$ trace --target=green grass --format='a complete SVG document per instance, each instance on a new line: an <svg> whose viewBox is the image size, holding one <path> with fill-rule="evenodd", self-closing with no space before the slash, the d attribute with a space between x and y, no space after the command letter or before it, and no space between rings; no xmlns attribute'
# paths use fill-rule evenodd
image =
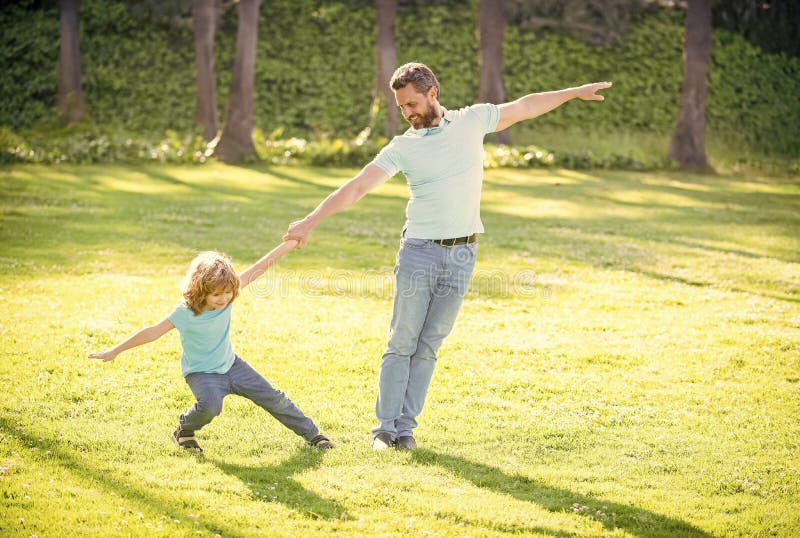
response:
<svg viewBox="0 0 800 538"><path fill-rule="evenodd" d="M276 244L289 222L300 217L355 170L295 168L237 168L214 164L201 167L23 166L0 169L0 289L5 300L0 367L0 536L334 536L786 536L800 531L800 179L646 173L495 170L487 173L483 198L484 235L473 285L452 335L445 341L417 436L421 448L416 453L374 453L368 448L378 368L391 313L391 272L408 188L395 179L351 209L324 222L305 249L291 254L236 301L232 333L235 349L315 420L339 446L329 453L317 453L249 401L230 397L221 416L199 434L207 455L199 458L179 451L168 439L179 415L193 400L178 370L179 341L175 333L102 364L85 357L164 317L179 300L178 282L195 251L223 249L242 269Z"/></svg>

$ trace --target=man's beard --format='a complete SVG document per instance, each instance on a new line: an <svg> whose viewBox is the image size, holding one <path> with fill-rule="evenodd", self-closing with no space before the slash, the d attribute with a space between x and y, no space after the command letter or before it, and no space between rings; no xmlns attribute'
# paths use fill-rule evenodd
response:
<svg viewBox="0 0 800 538"><path fill-rule="evenodd" d="M428 110L422 115L418 115L413 122L407 118L407 120L411 126L415 129L428 128L432 126L434 121L439 117L438 112L435 106L430 106Z"/></svg>

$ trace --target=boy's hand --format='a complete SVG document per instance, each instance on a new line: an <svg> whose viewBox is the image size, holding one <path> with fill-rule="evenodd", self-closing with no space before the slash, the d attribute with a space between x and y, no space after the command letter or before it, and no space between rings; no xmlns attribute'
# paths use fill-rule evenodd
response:
<svg viewBox="0 0 800 538"><path fill-rule="evenodd" d="M296 240L298 245L295 248L299 249L305 246L314 227L314 223L308 218L304 218L304 219L291 223L286 234L282 237L283 241Z"/></svg>
<svg viewBox="0 0 800 538"><path fill-rule="evenodd" d="M119 354L111 351L107 351L100 353L93 353L88 355L89 358L99 359L104 362L113 361L117 356Z"/></svg>

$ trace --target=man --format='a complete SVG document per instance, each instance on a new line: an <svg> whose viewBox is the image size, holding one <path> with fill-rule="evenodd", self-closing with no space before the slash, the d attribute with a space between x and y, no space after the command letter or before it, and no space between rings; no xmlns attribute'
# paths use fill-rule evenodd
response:
<svg viewBox="0 0 800 538"><path fill-rule="evenodd" d="M433 72L424 64L410 63L397 68L390 82L399 108L411 127L384 147L358 174L331 194L308 216L291 224L283 240L297 239L299 248L305 245L312 231L323 219L347 208L400 171L405 175L411 191L395 272L396 285L389 341L381 362L376 412L379 423L373 430L372 448L381 450L391 447L413 450L417 446L413 435L435 365L437 350L452 328L471 277L477 251L477 234L484 232L480 217L480 197L483 175L483 139L486 134L503 130L520 121L541 115L574 98L593 101L604 100L595 92L611 87L611 82L601 82L558 91L530 94L515 101L499 105L479 104L453 111L446 109L439 104L439 84Z"/></svg>

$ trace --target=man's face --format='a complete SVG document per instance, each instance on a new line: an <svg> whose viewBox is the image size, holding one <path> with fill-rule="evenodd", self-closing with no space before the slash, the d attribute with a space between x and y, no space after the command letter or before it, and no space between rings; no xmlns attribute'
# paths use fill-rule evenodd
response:
<svg viewBox="0 0 800 538"><path fill-rule="evenodd" d="M404 117L413 128L418 129L430 127L438 124L439 116L439 112L437 104L437 91L435 87L430 88L426 93L418 93L411 83L401 88L394 90L397 104L401 111Z"/></svg>

